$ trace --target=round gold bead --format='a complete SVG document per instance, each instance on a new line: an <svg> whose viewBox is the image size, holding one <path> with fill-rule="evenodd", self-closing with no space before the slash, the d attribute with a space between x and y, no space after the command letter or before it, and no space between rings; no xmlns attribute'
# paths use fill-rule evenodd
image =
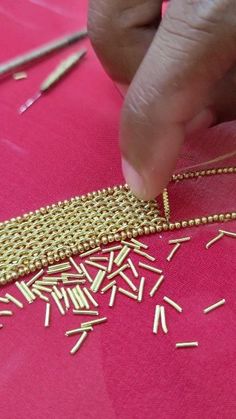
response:
<svg viewBox="0 0 236 419"><path fill-rule="evenodd" d="M95 248L96 246L96 245L95 241L91 239L89 242L90 249L91 248Z"/></svg>
<svg viewBox="0 0 236 419"><path fill-rule="evenodd" d="M20 276L24 276L25 274L25 269L22 267L18 269L18 273Z"/></svg>
<svg viewBox="0 0 236 419"><path fill-rule="evenodd" d="M108 238L105 236L104 235L101 239L102 244L106 245L108 242Z"/></svg>
<svg viewBox="0 0 236 419"><path fill-rule="evenodd" d="M79 251L80 252L80 250L78 249L74 246L71 247L72 254L76 255L78 252ZM81 251L82 252L82 249Z"/></svg>
<svg viewBox="0 0 236 419"><path fill-rule="evenodd" d="M207 219L209 223L212 223L213 221L213 217L212 216L208 216Z"/></svg>
<svg viewBox="0 0 236 419"><path fill-rule="evenodd" d="M18 276L16 272L14 270L12 273L12 279L15 280L19 277Z"/></svg>
<svg viewBox="0 0 236 419"><path fill-rule="evenodd" d="M206 224L208 220L207 221L207 217L202 217L201 220L202 223L205 224Z"/></svg>
<svg viewBox="0 0 236 419"><path fill-rule="evenodd" d="M49 264L53 264L54 262L54 260L52 256L47 256L47 259Z"/></svg>
<svg viewBox="0 0 236 419"><path fill-rule="evenodd" d="M6 280L7 282L11 282L12 280L12 276L9 272L7 275L6 273Z"/></svg>
<svg viewBox="0 0 236 419"><path fill-rule="evenodd" d="M47 258L45 257L44 257L41 259L42 265L46 267L48 264Z"/></svg>
<svg viewBox="0 0 236 419"><path fill-rule="evenodd" d="M1 285L5 285L7 282L6 278L4 277L3 276L0 280Z"/></svg>
<svg viewBox="0 0 236 419"><path fill-rule="evenodd" d="M35 265L37 269L41 269L42 267L42 263L40 261L36 261L35 264Z"/></svg>
<svg viewBox="0 0 236 419"><path fill-rule="evenodd" d="M116 233L114 236L115 241L120 241L121 239L121 237L119 233Z"/></svg>
<svg viewBox="0 0 236 419"><path fill-rule="evenodd" d="M175 228L175 224L173 223L169 223L169 230L174 230Z"/></svg>
<svg viewBox="0 0 236 419"><path fill-rule="evenodd" d="M182 221L181 224L182 227L185 228L188 226L188 222L186 221Z"/></svg>
<svg viewBox="0 0 236 419"><path fill-rule="evenodd" d="M179 222L175 222L175 227L176 229L180 229L181 227L181 223Z"/></svg>
<svg viewBox="0 0 236 419"><path fill-rule="evenodd" d="M36 267L34 263L30 263L29 266L30 272L34 272L36 269Z"/></svg>
<svg viewBox="0 0 236 419"><path fill-rule="evenodd" d="M70 249L66 249L65 252L66 256L69 257L72 255L72 251Z"/></svg>
<svg viewBox="0 0 236 419"><path fill-rule="evenodd" d="M127 237L127 236L126 232L122 231L120 234L121 236L121 240L125 240Z"/></svg>
<svg viewBox="0 0 236 419"><path fill-rule="evenodd" d="M163 223L162 228L163 231L168 231L169 229L169 225L165 223Z"/></svg>
<svg viewBox="0 0 236 419"><path fill-rule="evenodd" d="M25 270L24 274L27 275L31 272L30 271L29 267L25 267L24 270Z"/></svg>
<svg viewBox="0 0 236 419"><path fill-rule="evenodd" d="M236 219L236 213L234 211L231 215L232 220L233 219Z"/></svg>
<svg viewBox="0 0 236 419"><path fill-rule="evenodd" d="M163 227L161 226L156 226L156 232L159 233L163 230Z"/></svg>
<svg viewBox="0 0 236 419"><path fill-rule="evenodd" d="M144 234L146 235L150 234L150 230L149 227L145 226L144 229Z"/></svg>
<svg viewBox="0 0 236 419"><path fill-rule="evenodd" d="M214 216L213 214L213 219L215 222L218 221L219 216L216 214Z"/></svg>
<svg viewBox="0 0 236 419"><path fill-rule="evenodd" d="M190 226L194 226L194 224L195 224L193 219L189 219L191 220L188 220L188 225Z"/></svg>
<svg viewBox="0 0 236 419"><path fill-rule="evenodd" d="M150 228L150 233L153 234L156 232L156 228L153 226L148 227ZM135 235L135 237L136 237L136 236Z"/></svg>
<svg viewBox="0 0 236 419"><path fill-rule="evenodd" d="M127 232L127 236L130 240L132 237L132 232L128 230Z"/></svg>
<svg viewBox="0 0 236 419"><path fill-rule="evenodd" d="M139 233L138 235L138 229L133 229L132 232L132 237L134 238L138 237Z"/></svg>
<svg viewBox="0 0 236 419"><path fill-rule="evenodd" d="M114 235L110 234L108 236L108 242L113 242L114 240Z"/></svg>
<svg viewBox="0 0 236 419"><path fill-rule="evenodd" d="M219 214L219 219L220 221L224 221L225 217L224 214Z"/></svg>
<svg viewBox="0 0 236 419"><path fill-rule="evenodd" d="M66 255L64 251L62 250L60 250L59 253L60 259L62 259L62 260L66 258Z"/></svg>

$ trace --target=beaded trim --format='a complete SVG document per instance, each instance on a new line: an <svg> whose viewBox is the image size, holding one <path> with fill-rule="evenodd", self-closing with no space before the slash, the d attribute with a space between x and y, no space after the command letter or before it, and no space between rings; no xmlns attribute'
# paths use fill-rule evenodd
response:
<svg viewBox="0 0 236 419"><path fill-rule="evenodd" d="M203 225L209 223L236 219L236 212L210 215L183 221L169 222L170 208L168 194L165 189L163 196L163 204L165 217L161 216L161 212L156 201L140 201L132 194L127 185L104 189L85 195L72 198L40 209L9 220L0 224L0 285L4 284L42 268L58 261L96 247L100 245L148 234L193 226ZM178 181L205 176L236 173L236 168L231 167L183 173L173 175L172 181Z"/></svg>

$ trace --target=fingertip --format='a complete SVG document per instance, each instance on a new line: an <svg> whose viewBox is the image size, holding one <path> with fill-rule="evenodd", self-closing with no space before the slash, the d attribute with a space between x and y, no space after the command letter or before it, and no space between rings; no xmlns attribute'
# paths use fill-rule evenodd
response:
<svg viewBox="0 0 236 419"><path fill-rule="evenodd" d="M187 123L185 128L185 132L187 135L209 128L215 124L217 120L215 113L212 108L208 107L208 108L203 109L196 115L195 115L193 119Z"/></svg>
<svg viewBox="0 0 236 419"><path fill-rule="evenodd" d="M155 175L155 171L149 173L144 175L140 174L126 159L122 158L122 169L124 177L126 181L131 190L137 198L141 199L146 201L154 199L160 194L161 194L163 190L166 185L160 182L161 178Z"/></svg>

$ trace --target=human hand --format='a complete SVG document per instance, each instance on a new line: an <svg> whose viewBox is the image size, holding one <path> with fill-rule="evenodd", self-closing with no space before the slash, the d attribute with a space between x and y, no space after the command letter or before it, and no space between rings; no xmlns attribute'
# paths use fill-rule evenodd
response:
<svg viewBox="0 0 236 419"><path fill-rule="evenodd" d="M162 0L90 0L89 17L88 25L90 37L96 52L108 73L115 81L125 84L130 84L122 110L120 133L120 142L123 172L127 182L135 194L142 199L151 199L158 195L167 184L175 167L181 146L187 134L223 121L231 120L236 117L236 0L171 0L165 16L161 19Z"/></svg>

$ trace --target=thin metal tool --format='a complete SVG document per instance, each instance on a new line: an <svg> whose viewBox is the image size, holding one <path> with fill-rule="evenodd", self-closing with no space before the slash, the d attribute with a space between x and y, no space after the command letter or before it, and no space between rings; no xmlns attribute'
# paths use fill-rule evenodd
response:
<svg viewBox="0 0 236 419"><path fill-rule="evenodd" d="M83 38L87 36L87 29L82 29L71 34L67 35L43 45L22 55L16 57L4 63L0 63L0 76L10 74L17 70L21 69L24 66L51 53L69 45L74 43Z"/></svg>
<svg viewBox="0 0 236 419"><path fill-rule="evenodd" d="M24 113L33 103L40 98L42 94L46 92L51 88L66 74L75 66L86 53L87 51L88 50L84 49L79 52L71 55L66 59L61 62L56 68L42 83L40 87L38 92L32 97L27 100L24 104L20 106L19 111L20 114Z"/></svg>

